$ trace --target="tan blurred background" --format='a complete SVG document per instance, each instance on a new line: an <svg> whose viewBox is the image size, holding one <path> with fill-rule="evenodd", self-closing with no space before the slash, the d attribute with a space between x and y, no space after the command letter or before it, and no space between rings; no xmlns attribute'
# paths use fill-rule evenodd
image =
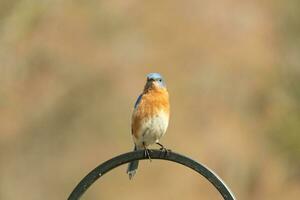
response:
<svg viewBox="0 0 300 200"><path fill-rule="evenodd" d="M162 141L167 147L186 155L208 166L224 179L238 199L251 200L276 199L297 199L300 195L300 54L300 4L298 0L280 1L263 0L163 1L112 0L108 1L86 0L42 0L0 0L0 200L35 200L66 199L77 183L94 167L114 156L132 150L130 131L130 118L133 105L144 84L146 73L159 72L164 75L170 92L172 111L169 129ZM88 190L82 199L222 199L215 189L204 179L184 167L172 163L155 160L151 163L143 161L134 180L130 182L125 172L127 166L122 166L106 175Z"/></svg>

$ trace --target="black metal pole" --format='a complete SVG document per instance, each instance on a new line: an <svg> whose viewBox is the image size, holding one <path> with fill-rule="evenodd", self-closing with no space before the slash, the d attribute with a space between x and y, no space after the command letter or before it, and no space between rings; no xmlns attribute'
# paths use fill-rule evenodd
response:
<svg viewBox="0 0 300 200"><path fill-rule="evenodd" d="M171 151L167 153L159 150L150 150L150 155L152 159L159 159L172 161L183 165L197 172L207 179L219 192L225 200L236 200L233 194L223 181L211 170L205 166L187 157ZM78 200L84 193L95 181L106 173L115 168L123 164L128 163L134 160L139 160L148 159L143 150L138 150L140 151L135 151L126 153L115 157L101 164L84 177L74 189L67 200Z"/></svg>

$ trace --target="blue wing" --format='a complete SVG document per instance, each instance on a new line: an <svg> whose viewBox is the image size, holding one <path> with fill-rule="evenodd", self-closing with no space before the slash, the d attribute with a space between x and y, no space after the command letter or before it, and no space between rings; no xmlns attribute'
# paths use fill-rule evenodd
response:
<svg viewBox="0 0 300 200"><path fill-rule="evenodd" d="M136 104L135 102L134 108L138 108L137 107L139 104L143 95L142 94L138 96L140 97L137 98Z"/></svg>

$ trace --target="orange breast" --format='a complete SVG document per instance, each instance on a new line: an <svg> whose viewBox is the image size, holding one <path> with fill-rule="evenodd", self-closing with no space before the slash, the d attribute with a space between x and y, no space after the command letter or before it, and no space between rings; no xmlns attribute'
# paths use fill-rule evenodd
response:
<svg viewBox="0 0 300 200"><path fill-rule="evenodd" d="M166 89L156 88L146 91L144 93L139 104L135 110L134 111L132 117L132 133L136 138L140 137L138 135L141 124L144 120L148 118L156 115L157 113L162 111L169 115L170 109L169 101L169 97L168 93Z"/></svg>

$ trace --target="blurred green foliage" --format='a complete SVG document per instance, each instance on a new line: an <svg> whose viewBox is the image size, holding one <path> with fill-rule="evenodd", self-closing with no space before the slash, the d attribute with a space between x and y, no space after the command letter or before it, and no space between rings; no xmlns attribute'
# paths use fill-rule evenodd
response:
<svg viewBox="0 0 300 200"><path fill-rule="evenodd" d="M283 73L281 79L280 84L286 96L286 100L281 102L281 112L277 119L270 124L271 130L270 137L273 141L278 154L286 158L287 165L290 169L293 174L296 173L299 177L300 159L300 104L299 106L300 98L300 74L296 71L291 69L287 72Z"/></svg>

